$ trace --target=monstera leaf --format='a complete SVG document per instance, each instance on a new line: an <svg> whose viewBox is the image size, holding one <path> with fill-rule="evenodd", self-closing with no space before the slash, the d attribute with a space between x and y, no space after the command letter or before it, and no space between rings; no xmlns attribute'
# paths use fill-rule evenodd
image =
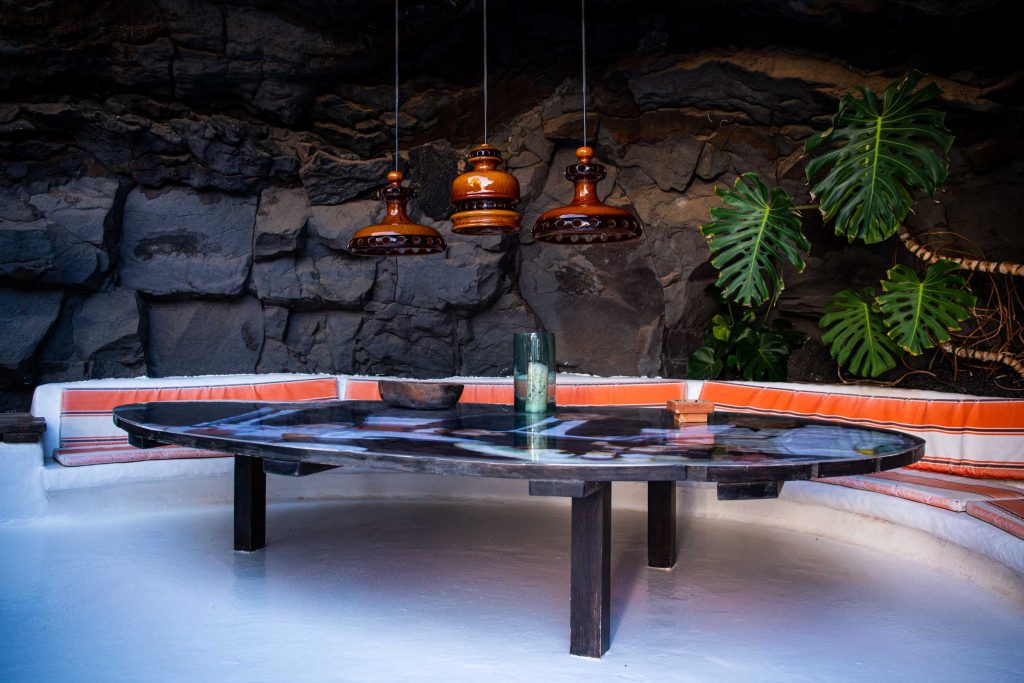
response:
<svg viewBox="0 0 1024 683"><path fill-rule="evenodd" d="M848 289L837 293L826 307L820 325L825 331L821 339L828 347L831 355L841 366L858 375L875 377L896 366L896 359L900 349L893 340L888 337L884 319L875 300L875 290L866 287L861 294Z"/></svg>
<svg viewBox="0 0 1024 683"><path fill-rule="evenodd" d="M888 272L886 281L882 282L883 293L877 300L889 328L888 336L909 353L917 355L926 349L949 340L949 331L959 329L959 322L967 318L977 299L968 291L964 289L964 279L952 272L958 270L958 264L943 260L932 265L927 269L924 280L920 280L914 271L904 265L897 265Z"/></svg>
<svg viewBox="0 0 1024 683"><path fill-rule="evenodd" d="M747 306L758 305L777 297L783 286L779 262L784 256L801 271L806 267L800 252L806 252L811 246L802 232L799 214L790 197L780 188L769 189L755 173L748 173L737 178L733 190L715 188L727 208L715 207L710 210L713 221L701 227L702 234L709 238L713 265L720 271L717 284L725 298Z"/></svg>
<svg viewBox="0 0 1024 683"><path fill-rule="evenodd" d="M942 92L934 82L914 92L921 77L920 72L912 71L903 80L888 87L880 100L868 89L860 87L861 97L843 96L831 129L806 141L805 150L809 153L826 150L807 164L805 173L810 182L824 170L827 174L812 187L811 195L818 199L820 209L826 221L834 221L836 235L846 235L851 243L857 237L868 243L879 242L893 235L907 216L913 201L911 191L916 188L932 195L948 175L946 155L953 139L944 126L944 114L924 105Z"/></svg>
<svg viewBox="0 0 1024 683"><path fill-rule="evenodd" d="M750 381L782 381L786 380L787 364L791 349L780 334L762 330L745 336L736 343L735 359L743 379Z"/></svg>
<svg viewBox="0 0 1024 683"><path fill-rule="evenodd" d="M715 379L719 377L723 369L723 361L717 357L715 349L708 346L702 346L695 351L690 357L687 364L687 377L694 379Z"/></svg>

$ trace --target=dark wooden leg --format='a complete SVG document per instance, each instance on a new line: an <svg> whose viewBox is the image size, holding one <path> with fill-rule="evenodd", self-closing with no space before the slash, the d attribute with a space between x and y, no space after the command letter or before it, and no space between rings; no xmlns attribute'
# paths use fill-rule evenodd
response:
<svg viewBox="0 0 1024 683"><path fill-rule="evenodd" d="M677 556L676 535L676 485L674 481L650 481L648 485L648 566L660 568L673 568Z"/></svg>
<svg viewBox="0 0 1024 683"><path fill-rule="evenodd" d="M264 472L261 459L244 456L236 456L234 470L234 549L242 551L254 551L265 547L266 509L266 476Z"/></svg>
<svg viewBox="0 0 1024 683"><path fill-rule="evenodd" d="M587 496L572 498L570 626L570 654L599 658L607 651L610 641L610 539L611 517L611 484L602 484Z"/></svg>

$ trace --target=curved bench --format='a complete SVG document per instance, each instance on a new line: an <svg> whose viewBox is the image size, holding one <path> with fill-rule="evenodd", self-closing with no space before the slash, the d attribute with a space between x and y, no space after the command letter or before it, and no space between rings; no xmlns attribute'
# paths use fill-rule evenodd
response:
<svg viewBox="0 0 1024 683"><path fill-rule="evenodd" d="M560 375L557 401L563 405L664 405L665 400L700 397L730 411L806 416L900 429L927 439L927 457L919 465L887 473L787 484L779 502L793 504L795 511L773 506L777 502L719 503L689 484L680 503L699 514L799 527L908 554L905 542L879 543L887 527L863 528L863 519L897 526L939 541L938 555L965 552L980 555L1024 575L1024 402L944 394L841 386L707 382L634 378L602 378ZM226 500L230 464L220 453L170 449L139 451L128 446L108 416L114 405L150 400L240 399L257 400L377 399L376 377L272 375L91 381L40 386L33 400L33 414L46 419L47 431L43 445L0 445L0 520L42 514L56 492L112 483L158 481L183 477L211 479L212 487L190 486L188 490L204 500ZM358 482L341 495L447 495L458 484L403 480L408 475L345 475ZM467 385L463 402L511 403L512 386L509 378L458 378ZM332 485L320 490L304 483L281 484L285 496L331 496L339 489ZM621 487L615 504L642 509L647 504L642 491ZM485 496L509 493L508 482L492 485L472 483ZM855 515L852 521L834 515Z"/></svg>

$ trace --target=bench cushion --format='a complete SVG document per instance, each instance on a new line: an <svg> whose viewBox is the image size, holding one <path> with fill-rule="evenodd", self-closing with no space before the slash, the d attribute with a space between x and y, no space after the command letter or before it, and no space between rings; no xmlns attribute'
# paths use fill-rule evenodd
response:
<svg viewBox="0 0 1024 683"><path fill-rule="evenodd" d="M1024 498L1018 499L976 503L969 504L966 510L967 514L987 522L1019 538L1024 540Z"/></svg>
<svg viewBox="0 0 1024 683"><path fill-rule="evenodd" d="M704 382L699 398L715 403L718 410L824 419L873 427L893 429L921 437L926 441L925 458L910 467L934 472L973 477L1024 480L1024 401L1016 400L880 389L860 387L825 387L813 385Z"/></svg>
<svg viewBox="0 0 1024 683"><path fill-rule="evenodd" d="M1013 500L1024 499L1024 492L1014 487L999 483L903 468L875 474L824 478L816 481L889 495L957 512L965 512L970 504L999 500Z"/></svg>
<svg viewBox="0 0 1024 683"><path fill-rule="evenodd" d="M175 386L103 386L86 382L63 385L60 392L59 443L53 454L55 460L65 466L75 466L169 459L226 457L220 452L173 446L144 449L135 448L128 443L127 434L112 423L112 411L117 405L155 401L237 400L242 401L306 401L336 399L339 395L337 378L326 376L253 381L250 377L241 382L234 380L213 384L181 378Z"/></svg>
<svg viewBox="0 0 1024 683"><path fill-rule="evenodd" d="M668 400L684 399L686 395L686 383L682 380L640 379L604 379L586 376L561 375L557 377L556 392L556 403L563 406L610 405L655 406L663 407ZM511 378L452 378L451 381L463 383L465 387L459 403L513 404L513 387ZM376 378L349 378L344 388L342 398L350 400L380 400Z"/></svg>

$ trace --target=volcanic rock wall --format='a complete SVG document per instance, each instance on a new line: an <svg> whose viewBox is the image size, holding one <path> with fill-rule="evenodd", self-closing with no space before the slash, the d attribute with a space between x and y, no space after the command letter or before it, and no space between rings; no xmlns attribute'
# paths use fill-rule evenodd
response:
<svg viewBox="0 0 1024 683"><path fill-rule="evenodd" d="M390 2L234 2L207 0L6 3L0 64L0 405L23 406L34 383L97 377L291 371L437 376L509 372L511 333L529 329L553 330L564 368L596 374L685 375L685 359L698 344L716 304L703 290L715 278L698 224L707 220L714 187L752 170L807 200L800 156L804 138L826 127L840 96L857 83L879 90L910 66L919 66L941 85L956 140L949 183L936 202L920 202L913 227L941 227L965 234L1001 258L1024 257L1020 235L1024 202L1020 133L1024 88L1002 55L951 53L942 37L975 25L984 35L1002 35L987 13L1000 3L907 2L886 10L859 2L737 3L731 31L709 39L704 23L675 26L679 10L636 9L626 2L593 2L590 139L610 174L599 187L608 202L633 208L647 228L643 241L612 247L564 247L534 243L528 230L539 212L568 200L571 187L562 174L582 136L577 54L575 10L530 2L492 8L492 143L500 146L522 187L525 231L518 237L459 237L447 232L448 189L466 149L481 140L477 2L405 3L401 164L418 193L412 217L448 234L448 252L426 257L361 259L346 252L351 233L383 214L373 194L391 165ZM875 284L899 252L895 244L847 247L811 217L806 229L815 245L806 274L790 274L779 308L812 333L822 307L839 287ZM889 27L890 48L882 54L838 36L881 23ZM923 27L932 33L910 43L902 31ZM723 12L712 3L694 3L694 11ZM779 44L766 44L762 34L774 27Z"/></svg>

